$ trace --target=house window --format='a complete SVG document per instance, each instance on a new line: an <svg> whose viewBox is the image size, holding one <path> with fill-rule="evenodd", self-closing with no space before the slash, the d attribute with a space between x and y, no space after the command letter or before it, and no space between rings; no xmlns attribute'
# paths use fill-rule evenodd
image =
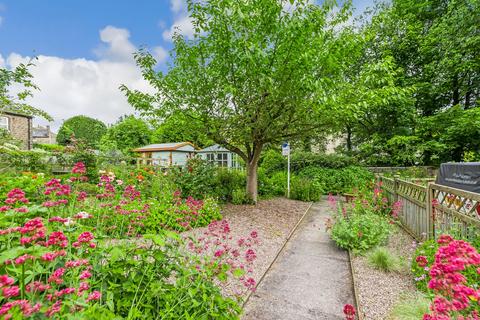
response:
<svg viewBox="0 0 480 320"><path fill-rule="evenodd" d="M228 167L228 154L226 153L218 153L217 156L217 165L220 167Z"/></svg>
<svg viewBox="0 0 480 320"><path fill-rule="evenodd" d="M208 154L207 155L207 161L212 162L216 161L215 160L215 155L210 153Z"/></svg>
<svg viewBox="0 0 480 320"><path fill-rule="evenodd" d="M9 119L8 117L0 116L0 129L3 129L9 131Z"/></svg>

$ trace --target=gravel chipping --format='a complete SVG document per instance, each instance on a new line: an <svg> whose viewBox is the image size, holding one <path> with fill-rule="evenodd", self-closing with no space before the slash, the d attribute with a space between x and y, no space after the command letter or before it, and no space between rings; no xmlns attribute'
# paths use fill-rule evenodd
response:
<svg viewBox="0 0 480 320"><path fill-rule="evenodd" d="M388 315L391 311L394 305L403 294L415 294L416 290L409 269L412 256L415 249L413 245L414 239L399 227L395 227L394 231L391 235L388 243L386 246L390 251L398 256L403 260L404 264L400 272L396 272L386 273L371 267L366 256L354 256L352 259L356 283L356 287L359 297L361 310L366 320L381 320L388 319Z"/></svg>
<svg viewBox="0 0 480 320"><path fill-rule="evenodd" d="M253 278L257 283L266 271L285 241L291 231L310 205L309 203L283 198L273 198L275 199L261 200L255 205L237 205L227 204L222 207L223 218L229 222L230 228L230 234L235 242L239 238L248 236L252 230L257 230L260 243L256 247L256 258L253 265L253 271L249 276ZM198 228L183 234L196 235L201 235L207 228ZM224 294L231 296L227 285L227 289Z"/></svg>

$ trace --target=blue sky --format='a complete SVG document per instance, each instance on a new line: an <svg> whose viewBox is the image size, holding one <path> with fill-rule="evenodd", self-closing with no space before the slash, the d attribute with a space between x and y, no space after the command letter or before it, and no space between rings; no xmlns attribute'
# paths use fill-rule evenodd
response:
<svg viewBox="0 0 480 320"><path fill-rule="evenodd" d="M85 0L81 1L51 0L44 1L24 0L0 0L0 67L11 67L20 62L25 62L32 56L39 56L36 65L32 70L36 83L42 89L28 102L51 113L55 119L53 126L58 127L64 119L79 113L95 117L112 124L120 115L133 112L126 102L124 96L118 92L118 86L123 83L136 88L148 89L131 58L131 53L141 46L147 47L157 56L161 70L166 68L167 53L171 48L170 36L174 27L178 26L188 38L192 32L185 6L184 0ZM353 3L359 13L372 4L373 0L354 0Z"/></svg>

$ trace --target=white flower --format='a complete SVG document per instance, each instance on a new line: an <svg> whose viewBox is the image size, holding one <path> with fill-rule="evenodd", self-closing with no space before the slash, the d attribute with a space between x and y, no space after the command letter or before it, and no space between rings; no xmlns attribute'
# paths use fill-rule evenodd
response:
<svg viewBox="0 0 480 320"><path fill-rule="evenodd" d="M67 218L67 219L64 223L65 226L71 226L75 224L75 221L73 219L69 218Z"/></svg>
<svg viewBox="0 0 480 320"><path fill-rule="evenodd" d="M106 173L106 171L104 170L99 170L98 173L102 175Z"/></svg>
<svg viewBox="0 0 480 320"><path fill-rule="evenodd" d="M116 183L119 185L123 185L123 180L118 179L117 181L116 179Z"/></svg>
<svg viewBox="0 0 480 320"><path fill-rule="evenodd" d="M87 219L91 217L90 214L89 214L86 212L82 212L84 211L80 212L76 215L77 218L82 219Z"/></svg>

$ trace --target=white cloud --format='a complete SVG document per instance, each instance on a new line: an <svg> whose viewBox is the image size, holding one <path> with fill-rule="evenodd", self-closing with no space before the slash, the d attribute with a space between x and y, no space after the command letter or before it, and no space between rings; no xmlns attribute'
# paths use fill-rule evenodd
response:
<svg viewBox="0 0 480 320"><path fill-rule="evenodd" d="M172 12L176 13L187 10L186 9L186 5L185 0L170 0L170 7L172 11Z"/></svg>
<svg viewBox="0 0 480 320"><path fill-rule="evenodd" d="M166 41L172 41L172 37L175 32L180 33L188 39L193 39L194 33L194 29L191 18L189 17L187 8L185 0L170 0L170 6L171 10L175 17L173 24L162 33L163 39ZM159 25L162 26L164 22L160 22Z"/></svg>
<svg viewBox="0 0 480 320"><path fill-rule="evenodd" d="M162 35L165 41L172 41L172 37L175 32L177 32L181 34L187 38L188 39L193 39L194 33L194 29L191 18L187 16L182 16L177 19L174 22L170 28L164 31Z"/></svg>
<svg viewBox="0 0 480 320"><path fill-rule="evenodd" d="M55 121L51 125L56 129L61 125L62 121L72 116L81 114L96 118L108 123L114 123L121 115L133 113L134 109L129 105L125 96L119 89L120 84L124 84L131 88L149 92L151 88L143 78L139 69L135 64L131 54L137 49L128 39L129 35L128 30L109 26L101 30L100 35L103 46L95 51L99 57L99 60L91 60L82 58L74 59L66 59L58 57L41 55L34 61L35 65L30 71L34 77L34 82L40 87L40 91L35 91L33 96L27 101L32 105L42 109L52 115ZM31 58L12 53L6 58L6 62L0 54L0 62L11 68L22 62L26 62ZM156 46L153 50L158 62L164 62L167 56L165 49ZM34 123L46 123L39 119Z"/></svg>
<svg viewBox="0 0 480 320"><path fill-rule="evenodd" d="M153 51L153 55L157 61L157 63L161 64L165 62L167 60L168 56L168 51L162 47L158 46L159 47L154 47L152 51Z"/></svg>

